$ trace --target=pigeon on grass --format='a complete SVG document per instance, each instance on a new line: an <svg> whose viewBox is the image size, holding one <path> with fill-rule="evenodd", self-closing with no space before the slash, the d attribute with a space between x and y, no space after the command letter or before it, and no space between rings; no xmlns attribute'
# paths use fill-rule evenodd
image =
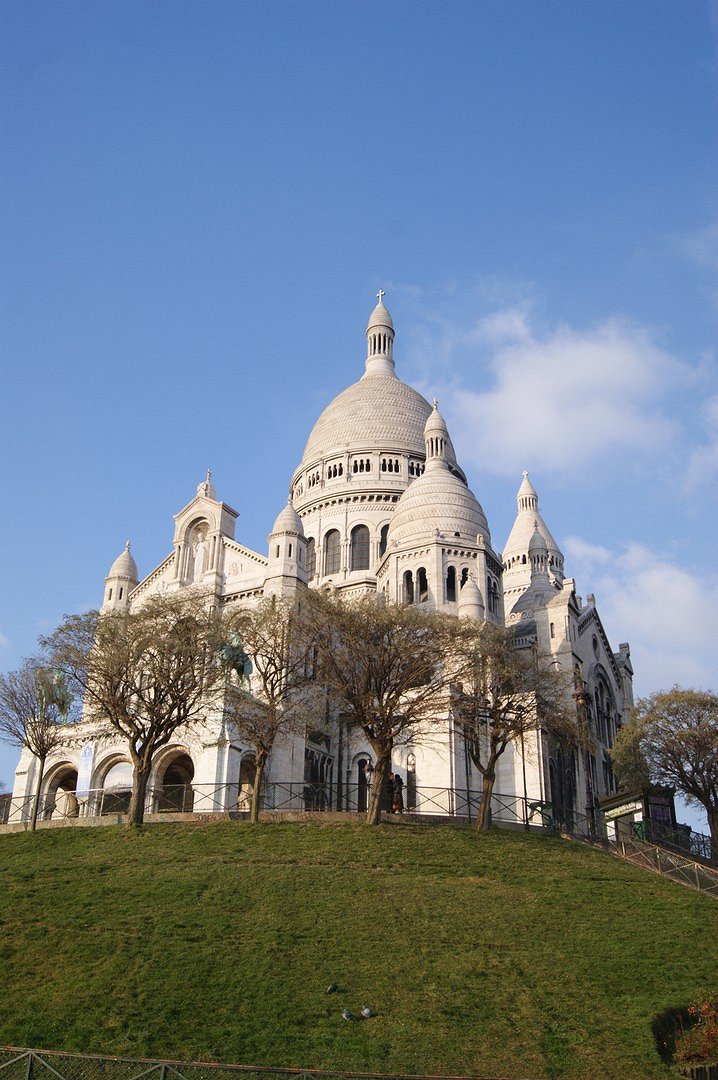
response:
<svg viewBox="0 0 718 1080"><path fill-rule="evenodd" d="M337 991L338 987L337 982L332 982L325 991L325 995L329 995Z"/></svg>
<svg viewBox="0 0 718 1080"><path fill-rule="evenodd" d="M360 1018L357 1016L348 1009L343 1009L341 1014L343 1018L348 1021L356 1021Z"/></svg>
<svg viewBox="0 0 718 1080"><path fill-rule="evenodd" d="M361 1008L361 1013L364 1018L370 1018L376 1016L376 1014L369 1006L365 1006Z"/></svg>

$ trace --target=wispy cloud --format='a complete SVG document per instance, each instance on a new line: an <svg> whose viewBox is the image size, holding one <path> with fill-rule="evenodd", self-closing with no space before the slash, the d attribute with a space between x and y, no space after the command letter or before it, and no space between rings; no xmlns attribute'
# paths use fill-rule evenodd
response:
<svg viewBox="0 0 718 1080"><path fill-rule="evenodd" d="M414 365L423 372L427 391L437 392L456 444L461 445L468 464L505 475L514 475L524 466L555 474L574 474L600 459L643 461L656 455L662 459L680 436L680 428L667 403L672 392L695 381L695 371L659 346L648 328L617 316L581 329L568 325L542 326L530 301L523 302L460 321L431 322L412 343ZM476 389L477 374L483 374L484 387Z"/></svg>
<svg viewBox="0 0 718 1080"><path fill-rule="evenodd" d="M579 537L572 536L563 541L568 571L576 577L580 593L582 581L589 582L596 595L598 609L611 639L631 641L637 693L646 694L673 684L718 689L718 672L715 649L718 638L718 574L694 572L643 545L630 543L614 551L593 545Z"/></svg>
<svg viewBox="0 0 718 1080"><path fill-rule="evenodd" d="M0 648L5 648L10 646L10 641L8 637L0 630Z"/></svg>

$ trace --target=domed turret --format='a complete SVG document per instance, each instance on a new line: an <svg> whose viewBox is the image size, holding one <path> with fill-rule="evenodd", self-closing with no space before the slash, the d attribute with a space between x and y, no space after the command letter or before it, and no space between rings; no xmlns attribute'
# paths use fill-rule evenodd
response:
<svg viewBox="0 0 718 1080"><path fill-rule="evenodd" d="M526 589L512 607L511 614L532 614L537 608L542 607L550 596L555 595L555 588L551 582L548 571L549 549L544 537L540 531L538 521L535 521L534 531L528 546L530 569L530 583Z"/></svg>
<svg viewBox="0 0 718 1080"><path fill-rule="evenodd" d="M130 542L128 539L121 554L115 559L105 580L105 594L101 611L124 609L129 605L129 595L138 583L138 569L130 550Z"/></svg>
<svg viewBox="0 0 718 1080"><path fill-rule="evenodd" d="M462 587L459 595L458 612L460 618L471 618L477 621L483 622L485 617L485 609L483 599L480 590L471 575Z"/></svg>
<svg viewBox="0 0 718 1080"><path fill-rule="evenodd" d="M291 596L295 593L300 583L307 584L306 541L302 522L292 503L291 497L276 519L268 540L269 547L268 556L269 565L265 588L265 595Z"/></svg>
<svg viewBox="0 0 718 1080"><path fill-rule="evenodd" d="M530 583L531 561L529 546L538 530L546 545L545 565L551 580L560 586L564 577L564 567L563 556L556 542L545 523L539 510L538 495L525 470L517 496L517 514L502 555L505 570L504 585L506 595L515 595L525 590Z"/></svg>
<svg viewBox="0 0 718 1080"><path fill-rule="evenodd" d="M455 456L446 424L435 401L434 408L425 425L426 468L424 474L414 480L398 501L389 529L389 540L403 546L420 542L437 534L475 544L479 535L489 547L491 542L487 520L480 505L466 484L450 471L449 462Z"/></svg>
<svg viewBox="0 0 718 1080"><path fill-rule="evenodd" d="M304 536L304 531L301 519L296 511L290 498L285 506L277 517L271 532L270 538L278 534L292 533L299 536Z"/></svg>
<svg viewBox="0 0 718 1080"><path fill-rule="evenodd" d="M380 290L378 294L379 302L374 309L369 319L366 332L367 342L366 374L392 374L394 370L393 350L394 328L391 316L383 302L384 291Z"/></svg>

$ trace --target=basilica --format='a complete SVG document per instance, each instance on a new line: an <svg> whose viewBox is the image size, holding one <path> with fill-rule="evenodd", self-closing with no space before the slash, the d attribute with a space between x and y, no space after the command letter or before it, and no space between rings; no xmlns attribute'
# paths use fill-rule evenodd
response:
<svg viewBox="0 0 718 1080"><path fill-rule="evenodd" d="M395 328L381 292L366 329L367 356L362 376L330 402L315 422L289 486L289 497L270 530L267 553L254 552L235 536L237 512L217 495L209 472L191 500L175 516L171 549L161 563L141 578L128 544L112 564L104 584L103 613L131 608L153 593L200 587L214 594L218 604L251 605L268 596L291 598L304 588L326 588L356 595L383 594L388 602L421 605L462 618L486 620L512 628L517 648L530 648L573 677L574 698L591 732L586 753L569 753L540 731L504 752L497 774L496 797L519 820L533 813L586 813L590 803L616 790L608 752L632 699L632 672L629 645L610 646L592 594L581 600L559 547L541 513L537 491L525 471L518 487L516 518L502 550L495 545L484 510L467 483L440 410L397 376L394 357ZM304 734L277 743L270 760L264 804L267 809L364 809L372 755L363 738L336 719L321 716ZM157 757L147 812L243 812L254 777L253 751L221 719L182 734ZM119 815L127 806L131 769L124 744L89 730L48 761L43 782L41 818ZM470 816L480 780L449 712L438 721L439 736L427 744L418 739L396 747L392 767L404 780L407 808L418 813ZM37 762L25 751L16 771L11 822L28 818Z"/></svg>

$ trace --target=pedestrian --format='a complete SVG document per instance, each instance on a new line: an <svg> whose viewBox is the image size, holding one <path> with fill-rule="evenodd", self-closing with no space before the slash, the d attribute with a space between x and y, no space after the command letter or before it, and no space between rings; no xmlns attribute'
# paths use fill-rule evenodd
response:
<svg viewBox="0 0 718 1080"><path fill-rule="evenodd" d="M393 812L403 814L404 810L403 799L403 781L400 775L396 773L393 778Z"/></svg>

